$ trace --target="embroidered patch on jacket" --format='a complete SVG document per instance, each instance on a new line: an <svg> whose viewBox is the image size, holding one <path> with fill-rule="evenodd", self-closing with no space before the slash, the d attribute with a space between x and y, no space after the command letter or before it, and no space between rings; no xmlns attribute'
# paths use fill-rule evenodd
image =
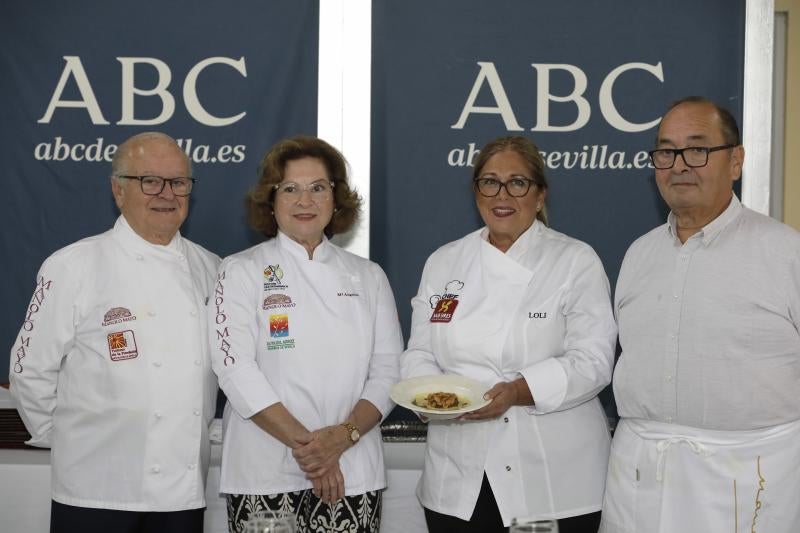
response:
<svg viewBox="0 0 800 533"><path fill-rule="evenodd" d="M287 337L289 336L289 329L288 314L274 314L269 316L270 337L274 338Z"/></svg>
<svg viewBox="0 0 800 533"><path fill-rule="evenodd" d="M289 319L287 314L271 314L269 318L270 338L280 340L272 340L267 342L267 350L277 350L295 348L295 339L289 337Z"/></svg>
<svg viewBox="0 0 800 533"><path fill-rule="evenodd" d="M264 291L280 290L284 290L288 288L282 281L284 273L279 264L274 265L268 265L265 267L263 272L264 276Z"/></svg>
<svg viewBox="0 0 800 533"><path fill-rule="evenodd" d="M103 321L101 325L104 327L125 322L136 320L136 316L132 314L130 310L124 307L115 307L108 310L104 315Z"/></svg>
<svg viewBox="0 0 800 533"><path fill-rule="evenodd" d="M451 321L456 308L458 304L459 291L464 288L464 283L458 280L452 280L446 284L445 289L441 295L435 294L430 297L429 301L433 312L430 318L430 322L436 322L445 323Z"/></svg>
<svg viewBox="0 0 800 533"><path fill-rule="evenodd" d="M131 329L118 332L114 332L107 335L107 339L111 361L121 361L136 358L138 354L134 333Z"/></svg>
<svg viewBox="0 0 800 533"><path fill-rule="evenodd" d="M296 306L296 305L288 295L282 294L272 294L266 297L263 302L262 308L265 310L277 309L282 308L292 308Z"/></svg>
<svg viewBox="0 0 800 533"><path fill-rule="evenodd" d="M459 302L455 299L446 299L439 299L430 319L430 322L449 322L452 320L453 314Z"/></svg>

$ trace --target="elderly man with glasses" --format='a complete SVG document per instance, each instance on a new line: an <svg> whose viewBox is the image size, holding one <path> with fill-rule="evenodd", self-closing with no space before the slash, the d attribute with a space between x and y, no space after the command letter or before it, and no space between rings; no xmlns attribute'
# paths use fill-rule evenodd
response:
<svg viewBox="0 0 800 533"><path fill-rule="evenodd" d="M51 533L146 532L203 532L204 484L209 453L208 426L213 415L216 387L210 365L205 316L206 297L211 293L219 257L180 236L179 229L188 214L189 196L195 183L188 158L172 138L161 133L141 133L122 143L112 161L111 190L121 214L110 231L71 244L48 257L38 273L36 287L11 355L11 392L31 437L28 445L52 448L52 488Z"/></svg>
<svg viewBox="0 0 800 533"><path fill-rule="evenodd" d="M658 189L671 210L667 222L635 241L625 256L616 289L615 306L622 352L612 382L621 419L613 441L600 531L607 533L762 531L773 533L795 533L800 523L800 289L800 232L742 206L731 187L740 178L744 156L737 124L729 112L705 98L689 97L672 104L660 123L655 150L650 153Z"/></svg>

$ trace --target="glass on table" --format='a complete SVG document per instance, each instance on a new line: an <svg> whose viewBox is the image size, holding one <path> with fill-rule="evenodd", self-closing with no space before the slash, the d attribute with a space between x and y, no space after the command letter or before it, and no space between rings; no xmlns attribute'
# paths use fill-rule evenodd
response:
<svg viewBox="0 0 800 533"><path fill-rule="evenodd" d="M296 527L294 517L290 515L272 511L261 511L251 514L244 527L243 533L296 533Z"/></svg>
<svg viewBox="0 0 800 533"><path fill-rule="evenodd" d="M513 518L510 529L510 533L559 533L558 524L556 520L540 520L524 518Z"/></svg>

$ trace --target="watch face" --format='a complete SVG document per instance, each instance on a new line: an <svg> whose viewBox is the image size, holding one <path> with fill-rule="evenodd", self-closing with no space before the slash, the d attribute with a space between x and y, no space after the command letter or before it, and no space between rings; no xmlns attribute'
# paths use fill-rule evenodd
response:
<svg viewBox="0 0 800 533"><path fill-rule="evenodd" d="M357 442L360 438L360 434L358 430L357 429L353 429L351 433L351 439L353 442Z"/></svg>

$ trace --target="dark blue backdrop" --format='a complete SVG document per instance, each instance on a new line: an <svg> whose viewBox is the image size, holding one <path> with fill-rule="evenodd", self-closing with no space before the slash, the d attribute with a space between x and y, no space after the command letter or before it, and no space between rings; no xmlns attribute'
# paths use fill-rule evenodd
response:
<svg viewBox="0 0 800 533"><path fill-rule="evenodd" d="M599 254L613 285L625 250L634 239L665 220L667 212L658 195L644 152L652 148L657 125L630 133L628 123L645 125L657 119L671 101L690 94L705 95L730 107L736 117L741 117L745 1L713 0L702 2L667 0L575 1L555 2L460 0L432 2L410 0L373 3L373 78L371 256L384 266L395 291L406 333L410 319L410 299L416 292L423 263L432 250L482 225L474 206L467 155L498 135L528 135L548 157L550 190L547 203L552 227L591 244ZM573 93L583 72L587 88L579 93L590 113L585 125L579 124L579 97L559 102L551 97L567 97ZM624 69L610 84L611 103L623 120L615 119L607 98L602 107L600 93L604 81L620 66ZM498 111L503 93L516 121L510 125ZM494 112L472 112L459 124L465 107L495 108ZM487 72L493 68L502 90L494 88ZM473 100L469 95L477 84L479 91Z"/></svg>
<svg viewBox="0 0 800 533"><path fill-rule="evenodd" d="M46 256L70 242L109 229L117 215L108 181L110 154L105 149L140 131L161 130L180 140L193 159L198 185L193 195L190 216L182 231L186 236L223 256L250 246L259 238L247 231L242 210L244 193L254 183L258 164L266 149L283 136L299 133L316 134L319 3L314 0L243 0L232 3L148 0L131 3L94 1L75 4L70 2L13 0L5 3L0 23L0 178L3 192L0 202L0 257L2 261L0 331L0 367L8 368L8 351L21 324L39 266ZM174 110L169 117L170 100L174 100ZM66 75L62 91L58 82Z"/></svg>
<svg viewBox="0 0 800 533"><path fill-rule="evenodd" d="M726 104L741 117L745 0L650 0L535 2L528 0L443 0L435 2L408 0L401 2L373 1L373 23L371 256L385 268L394 288L405 331L424 260L435 248L480 226L470 190L470 156L491 138L513 132L531 136L551 162L549 209L553 227L588 242L599 252L613 285L625 249L634 238L663 221L666 213L641 154L652 146L656 126L635 127L655 120L670 101L687 94L703 94ZM194 159L199 183L184 234L223 256L258 241L243 224L242 197L254 180L260 156L278 138L301 132L316 133L319 2L312 0L244 0L230 4L143 1L133 6L98 1L82 3L80 11L67 2L10 0L0 21L0 179L3 185L0 246L2 260L0 346L10 347L19 327L42 259L62 245L109 228L116 215L107 180L109 165L102 151L138 131L162 130L181 140ZM0 349L0 366L7 368L8 351ZM166 118L170 96L175 110Z"/></svg>
<svg viewBox="0 0 800 533"><path fill-rule="evenodd" d="M393 286L406 336L410 325L410 300L416 293L424 261L434 249L483 225L475 211L471 183L470 155L494 137L512 134L528 135L546 155L550 188L547 204L552 227L591 244L602 259L613 288L626 247L637 237L664 221L667 211L658 194L644 151L653 148L658 118L670 102L690 94L705 95L729 107L737 118L742 116L745 0L650 0L536 2L528 0L453 0L443 1L373 2L371 256L384 267ZM602 397L609 413L615 412L608 390Z"/></svg>

